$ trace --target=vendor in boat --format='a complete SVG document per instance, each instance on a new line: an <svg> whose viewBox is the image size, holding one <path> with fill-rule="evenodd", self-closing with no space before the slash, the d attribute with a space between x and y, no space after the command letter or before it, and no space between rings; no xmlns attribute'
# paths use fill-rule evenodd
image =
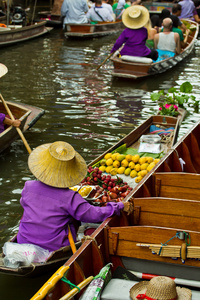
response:
<svg viewBox="0 0 200 300"><path fill-rule="evenodd" d="M120 20L122 17L123 11L127 8L131 6L131 4L127 3L128 1L123 0L119 0L119 1L113 4L112 7L112 8L117 20Z"/></svg>
<svg viewBox="0 0 200 300"><path fill-rule="evenodd" d="M87 16L88 20L94 22L110 22L114 21L113 15L111 11L106 7L102 5L102 0L95 0L95 5L90 8L86 16Z"/></svg>
<svg viewBox="0 0 200 300"><path fill-rule="evenodd" d="M13 126L18 128L19 126L20 128L21 122L21 121L17 119L16 120L12 120L6 117L6 115L2 113L0 113L0 133L2 133L6 128L6 126Z"/></svg>
<svg viewBox="0 0 200 300"><path fill-rule="evenodd" d="M77 1L71 0L64 0L62 4L61 11L61 16L64 17L63 26L65 26L65 24L73 23L78 24L87 23L88 21L86 16L86 12L87 14L89 8L88 7L87 0L75 0Z"/></svg>
<svg viewBox="0 0 200 300"><path fill-rule="evenodd" d="M119 51L121 55L125 55L143 57L147 57L156 60L158 57L158 52L154 49L149 49L145 44L148 37L148 33L145 27L149 20L149 12L144 6L136 5L130 7L125 10L122 16L122 22L127 28L124 30L116 41L111 51L111 53L116 51L124 44L123 48Z"/></svg>
<svg viewBox="0 0 200 300"><path fill-rule="evenodd" d="M58 250L61 247L69 245L68 234L68 225L69 225L75 242L76 240L77 223L80 226L80 222L93 223L99 223L115 214L119 215L121 210L126 211L129 215L133 210L133 205L129 202L124 203L120 202L116 203L110 202L104 207L93 206L83 198L79 193L68 188L81 182L85 177L87 173L87 166L81 155L77 153L71 145L65 142L56 142L39 146L31 152L28 161L28 165L32 173L38 180L27 181L23 189L20 202L24 210L20 223L17 238L17 242L21 244L26 243L34 244L50 251Z"/></svg>

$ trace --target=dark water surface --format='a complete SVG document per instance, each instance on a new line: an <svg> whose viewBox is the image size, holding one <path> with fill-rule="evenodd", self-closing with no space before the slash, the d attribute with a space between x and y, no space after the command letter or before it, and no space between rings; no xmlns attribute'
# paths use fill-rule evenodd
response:
<svg viewBox="0 0 200 300"><path fill-rule="evenodd" d="M25 136L32 150L40 144L63 140L68 142L89 162L128 133L155 111L157 107L151 102L149 95L154 90L166 89L172 86L178 86L185 81L190 81L193 85L194 95L199 99L200 71L200 42L197 41L193 52L185 61L169 72L150 78L135 82L129 80L113 79L111 75L112 67L111 62L107 62L97 73L95 69L107 56L117 36L106 37L89 41L72 41L64 39L59 29L54 29L51 33L41 38L11 47L0 49L0 62L8 67L9 73L0 79L0 91L5 99L37 106L45 109L46 113ZM21 140L18 140L0 156L0 248L13 235L17 232L19 222L22 212L19 201L21 191L26 180L33 178L28 168L27 163L28 154ZM35 293L51 274L33 279L26 279L0 275L0 299L19 300L29 299ZM193 114L192 109L190 114L183 123L179 137L183 135L199 118L199 114Z"/></svg>

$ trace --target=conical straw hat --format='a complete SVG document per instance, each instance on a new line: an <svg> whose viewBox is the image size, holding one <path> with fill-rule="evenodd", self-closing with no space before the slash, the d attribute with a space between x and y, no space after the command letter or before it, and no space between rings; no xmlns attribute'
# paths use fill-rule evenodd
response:
<svg viewBox="0 0 200 300"><path fill-rule="evenodd" d="M0 63L0 78L4 76L8 71L7 67L3 64Z"/></svg>
<svg viewBox="0 0 200 300"><path fill-rule="evenodd" d="M73 186L81 182L85 177L87 173L87 166L85 161L80 154L78 154L70 144L61 141L57 141L57 142L46 144L39 146L33 150L29 156L28 165L31 171L36 178L42 182L48 185L55 187L61 188L65 188Z"/></svg>
<svg viewBox="0 0 200 300"><path fill-rule="evenodd" d="M130 296L132 300L144 299L161 300L191 300L192 294L191 290L190 290L186 288L176 287L174 280L168 277L162 276L158 276L153 278L149 281L142 281L134 285L130 290Z"/></svg>
<svg viewBox="0 0 200 300"><path fill-rule="evenodd" d="M122 21L125 26L131 29L138 29L146 25L149 19L149 11L143 6L139 5L135 5L125 9L125 10L122 15Z"/></svg>

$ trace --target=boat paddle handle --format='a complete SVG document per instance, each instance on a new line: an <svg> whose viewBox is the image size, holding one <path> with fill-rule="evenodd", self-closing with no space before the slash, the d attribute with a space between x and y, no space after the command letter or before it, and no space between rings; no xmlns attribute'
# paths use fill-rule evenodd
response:
<svg viewBox="0 0 200 300"><path fill-rule="evenodd" d="M110 53L107 57L96 69L97 70L110 58L113 54L114 53Z"/></svg>
<svg viewBox="0 0 200 300"><path fill-rule="evenodd" d="M23 134L21 130L21 129L16 127L16 129L24 144L29 154L32 152L32 151ZM14 121L15 119L6 102L0 93L0 97L5 108L7 112L11 119L12 120Z"/></svg>

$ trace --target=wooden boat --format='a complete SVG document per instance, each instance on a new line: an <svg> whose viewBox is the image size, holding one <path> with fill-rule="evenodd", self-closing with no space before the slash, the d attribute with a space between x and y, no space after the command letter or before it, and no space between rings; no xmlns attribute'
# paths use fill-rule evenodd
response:
<svg viewBox="0 0 200 300"><path fill-rule="evenodd" d="M51 10L47 11L42 11L38 12L38 15L40 19L40 21L45 20L47 25L47 26L54 27L62 27L61 7L63 2L62 0L56 0L53 2L53 6Z"/></svg>
<svg viewBox="0 0 200 300"><path fill-rule="evenodd" d="M111 35L120 32L125 28L121 20L119 20L115 22L99 22L95 24L65 24L65 30L64 34L66 38L89 38L100 37L108 35Z"/></svg>
<svg viewBox="0 0 200 300"><path fill-rule="evenodd" d="M14 117L21 120L21 128L23 132L24 132L32 127L44 114L44 110L34 106L32 106L25 104L19 104L12 102L6 102L12 113L13 113ZM19 136L18 133L14 127L10 126L9 126L1 133L0 134L0 152L1 152L11 145L12 142L16 140ZM7 115L7 113L4 106L2 102L0 102L0 111L5 114Z"/></svg>
<svg viewBox="0 0 200 300"><path fill-rule="evenodd" d="M182 50L180 54L170 58L167 58L161 61L155 63L150 59L134 57L130 57L125 56L119 57L116 51L111 58L112 63L113 61L114 71L112 72L112 76L117 77L136 79L154 75L165 72L175 66L189 55L193 49L195 41L198 35L199 25L195 22L187 19L187 23L190 24L190 32L187 46Z"/></svg>
<svg viewBox="0 0 200 300"><path fill-rule="evenodd" d="M46 21L42 21L44 22L33 23L35 24L25 26L23 27L20 25L9 25L5 28L1 26L0 35L0 47L3 47L11 45L17 43L26 41L43 35L47 33L53 29L45 26L46 25Z"/></svg>
<svg viewBox="0 0 200 300"><path fill-rule="evenodd" d="M100 271L107 263L112 263L112 278L101 295L101 299L129 299L129 289L140 279L150 279L156 275L171 276L177 284L192 289L192 300L200 299L200 284L198 275L200 268L200 220L199 211L200 189L199 183L200 177L200 142L199 138L200 128L200 120L169 152L155 167L148 178L139 183L137 187L128 198L134 204L134 212L129 216L123 213L119 216L115 216L106 220L94 231L89 240L85 241L77 251L49 280L30 300L49 299L71 299L75 295L74 299L80 299L84 288ZM76 287L71 290L65 280L59 280L65 275L66 279L80 288L81 292ZM123 298L119 297L121 288L123 292Z"/></svg>
<svg viewBox="0 0 200 300"><path fill-rule="evenodd" d="M151 125L161 125L165 128L174 127L174 134L170 140L169 144L164 145L162 150L166 153L173 145L175 143L180 125L185 115L185 111L183 110L178 117L160 116L158 115L149 117L146 121L120 141L117 144L107 151L108 152L115 149L124 144L127 144L127 147L138 147L139 143L139 139L141 135L148 133ZM29 266L20 267L16 269L9 268L4 266L3 261L0 262L0 273L7 273L15 275L24 276L33 276L47 272L52 268L52 269L56 267L60 266L71 256L70 247L66 247L58 250L54 252L52 256L46 262L42 264L33 264ZM97 158L99 159L94 160L90 165L93 165L105 155L103 154ZM77 245L81 245L80 241ZM3 254L1 254L1 255L3 259ZM16 242L16 237L14 239Z"/></svg>

